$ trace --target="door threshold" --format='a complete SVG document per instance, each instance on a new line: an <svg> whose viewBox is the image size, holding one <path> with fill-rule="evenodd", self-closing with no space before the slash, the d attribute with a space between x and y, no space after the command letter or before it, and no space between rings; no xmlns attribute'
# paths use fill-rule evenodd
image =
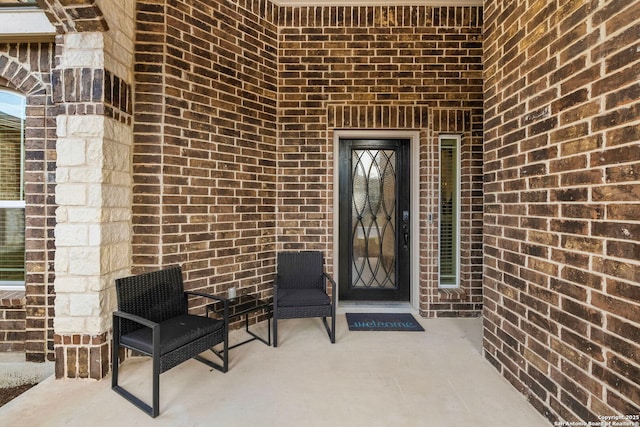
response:
<svg viewBox="0 0 640 427"><path fill-rule="evenodd" d="M419 312L408 302L378 301L346 301L344 302L339 302L336 309L337 313L342 314L349 312L356 313L374 312L377 313L410 313L415 314Z"/></svg>

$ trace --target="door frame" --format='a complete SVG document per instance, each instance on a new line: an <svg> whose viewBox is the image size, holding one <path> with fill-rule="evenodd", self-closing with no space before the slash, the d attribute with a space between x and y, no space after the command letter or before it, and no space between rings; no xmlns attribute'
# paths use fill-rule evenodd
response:
<svg viewBox="0 0 640 427"><path fill-rule="evenodd" d="M335 269L334 276L337 280L339 276L338 268L340 255L339 250L339 178L340 172L339 151L341 139L408 139L410 144L409 151L410 159L409 163L410 189L410 228L412 235L410 242L410 298L409 303L412 308L417 310L419 306L419 245L421 230L419 226L419 162L420 130L383 130L368 129L364 130L333 130L334 175L333 180L333 264ZM389 304L407 304L405 303L393 303Z"/></svg>

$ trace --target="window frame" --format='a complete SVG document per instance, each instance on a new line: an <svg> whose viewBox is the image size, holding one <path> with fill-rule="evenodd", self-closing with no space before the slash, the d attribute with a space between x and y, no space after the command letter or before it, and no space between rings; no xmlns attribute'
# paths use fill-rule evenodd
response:
<svg viewBox="0 0 640 427"><path fill-rule="evenodd" d="M0 8L4 9L7 8L26 9L24 8L39 9L39 7L36 1L31 1L26 3L24 2L13 1L11 2L0 2Z"/></svg>
<svg viewBox="0 0 640 427"><path fill-rule="evenodd" d="M19 98L22 100L21 122L20 161L20 200L8 200L0 199L0 209L23 209L26 213L25 188L25 138L26 116L26 97L24 94L6 87L0 87L0 93L6 93ZM24 290L26 279L26 229L23 233L24 242L25 262L23 269L23 280L0 280L0 290ZM25 228L26 226L26 217L25 219Z"/></svg>
<svg viewBox="0 0 640 427"><path fill-rule="evenodd" d="M460 269L461 259L460 255L461 233L461 174L461 135L446 135L440 135L438 139L438 158L440 159L438 169L438 274L438 289L460 289ZM442 268L442 249L441 245L443 208L441 199L442 189L440 188L442 180L442 148L448 146L443 144L446 140L453 142L454 156L454 162L455 184L453 200L455 201L455 208L453 209L455 234L453 245L453 253L452 257L455 261L455 278L453 283L443 283Z"/></svg>

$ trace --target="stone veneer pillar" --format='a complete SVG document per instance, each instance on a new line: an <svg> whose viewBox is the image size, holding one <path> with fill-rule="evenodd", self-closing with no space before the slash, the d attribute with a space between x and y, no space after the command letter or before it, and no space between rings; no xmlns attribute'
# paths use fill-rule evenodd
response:
<svg viewBox="0 0 640 427"><path fill-rule="evenodd" d="M57 119L57 151L56 202L59 206L56 213L55 242L56 246L55 279L56 300L55 304L54 337L57 378L102 378L108 373L111 314L116 305L113 288L114 278L126 275L130 267L131 169L132 131L129 125L113 118L108 112L112 110L108 93L113 81L104 67L104 32L69 33L58 37L56 65L53 75L54 101L62 107Z"/></svg>

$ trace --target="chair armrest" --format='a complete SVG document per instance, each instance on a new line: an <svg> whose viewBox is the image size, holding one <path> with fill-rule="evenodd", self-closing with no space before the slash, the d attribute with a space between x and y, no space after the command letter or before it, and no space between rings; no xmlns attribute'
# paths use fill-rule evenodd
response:
<svg viewBox="0 0 640 427"><path fill-rule="evenodd" d="M151 329L151 338L152 350L151 354L139 348L129 347L130 349L138 351L151 356L155 359L155 358L160 356L160 323L155 322L145 318L129 313L115 310L113 313L114 322L113 327L113 331L114 349L116 345L120 345L120 341L122 336L119 324L121 322L116 322L115 319L117 317L135 322Z"/></svg>
<svg viewBox="0 0 640 427"><path fill-rule="evenodd" d="M215 300L223 303L225 311L225 313L227 313L228 307L228 299L210 294L194 291L184 291L185 296L189 296L189 295L202 297Z"/></svg>
<svg viewBox="0 0 640 427"><path fill-rule="evenodd" d="M323 274L327 279L330 282L331 286L332 295L332 299L335 299L335 289L337 285L336 284L334 280L328 273L324 272L323 273Z"/></svg>
<svg viewBox="0 0 640 427"><path fill-rule="evenodd" d="M184 291L185 296L187 297L190 295L202 297L215 300L223 303L223 315L225 326L225 330L228 330L229 314L229 300L225 298L220 297L210 294L194 291Z"/></svg>
<svg viewBox="0 0 640 427"><path fill-rule="evenodd" d="M228 301L224 298L220 297L210 294L194 291L185 291L184 293L187 295L192 295L212 299L219 301L225 302Z"/></svg>
<svg viewBox="0 0 640 427"><path fill-rule="evenodd" d="M334 279L333 281L333 277L330 276L329 273L323 271L322 273L327 279L331 285L331 290L332 290L336 287L336 283Z"/></svg>
<svg viewBox="0 0 640 427"><path fill-rule="evenodd" d="M276 313L278 309L278 301L277 303L278 295L278 280L277 278L273 281L272 298L273 312Z"/></svg>
<svg viewBox="0 0 640 427"><path fill-rule="evenodd" d="M159 323L151 321L151 320L132 314L120 311L114 311L113 314L114 317L118 317L133 321L144 326L154 329L153 328L159 326Z"/></svg>

